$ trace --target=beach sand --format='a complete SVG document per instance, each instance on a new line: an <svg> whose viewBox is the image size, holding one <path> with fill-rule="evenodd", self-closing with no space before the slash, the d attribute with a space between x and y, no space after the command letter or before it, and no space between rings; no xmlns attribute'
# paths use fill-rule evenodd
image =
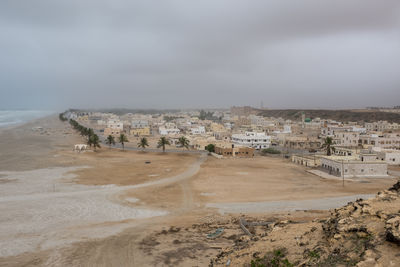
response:
<svg viewBox="0 0 400 267"><path fill-rule="evenodd" d="M225 247L232 245L236 237L242 234L237 221L242 212L259 220L286 219L309 221L326 216L328 212L319 210L321 199L355 196L361 194L372 194L394 183L394 179L366 179L358 181L346 181L344 189L340 180L323 179L306 172L305 168L290 163L280 158L258 157L251 159L217 159L198 154L160 153L148 153L110 149L106 146L96 152L77 153L72 151L73 145L85 141L64 122L60 122L56 116L52 116L9 129L0 130L0 215L0 266L208 266L210 259L219 253ZM284 209L272 210L270 206L305 200L304 209L311 203L314 210L310 211ZM223 236L214 240L207 239L205 235L222 226L225 230ZM246 211L246 205L252 205L251 214Z"/></svg>

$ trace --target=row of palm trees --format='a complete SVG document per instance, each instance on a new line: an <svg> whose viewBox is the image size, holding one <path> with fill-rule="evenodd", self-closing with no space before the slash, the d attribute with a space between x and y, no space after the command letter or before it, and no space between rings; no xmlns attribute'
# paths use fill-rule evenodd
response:
<svg viewBox="0 0 400 267"><path fill-rule="evenodd" d="M89 146L94 148L95 151L97 149L95 148L100 148L100 140L97 134L95 134L92 128L87 128L80 124L76 121L72 119L69 120L69 121L72 127L79 132L83 136L87 139L87 143Z"/></svg>
<svg viewBox="0 0 400 267"><path fill-rule="evenodd" d="M79 132L83 136L87 139L87 144L91 147L93 146L94 150L101 147L100 144L100 139L98 135L94 133L93 128L88 128L82 125L78 122L76 120L70 119L69 122L73 128ZM161 137L157 144L157 148L162 148L163 152L165 152L166 146L172 145L169 140L165 137ZM190 142L184 135L178 139L178 144L184 148L189 149ZM123 151L125 143L130 142L125 134L121 133L118 137L118 142L122 145ZM144 149L149 146L147 137L142 137L138 143L138 147ZM111 149L111 146L116 144L116 141L114 135L110 135L106 138L105 142ZM62 113L58 115L61 121L69 120L64 117Z"/></svg>
<svg viewBox="0 0 400 267"><path fill-rule="evenodd" d="M118 142L121 143L123 149L124 151L124 144L129 141L126 135L122 133L121 133L119 137L118 138ZM114 136L110 135L106 138L106 144L108 144L111 149L111 146L116 144Z"/></svg>
<svg viewBox="0 0 400 267"><path fill-rule="evenodd" d="M158 142L157 145L158 148L162 148L162 149L164 153L167 145L171 145L170 141L165 137L161 137ZM178 144L179 144L183 147L189 149L189 145L190 143L188 139L183 136L178 139ZM144 149L149 146L147 137L142 137L139 141L137 145L139 146L137 147ZM107 143L111 149L111 146L116 144L116 142L114 136L110 135L106 138L106 145ZM118 142L121 143L123 149L124 151L124 143L129 142L125 134L121 134L118 138Z"/></svg>

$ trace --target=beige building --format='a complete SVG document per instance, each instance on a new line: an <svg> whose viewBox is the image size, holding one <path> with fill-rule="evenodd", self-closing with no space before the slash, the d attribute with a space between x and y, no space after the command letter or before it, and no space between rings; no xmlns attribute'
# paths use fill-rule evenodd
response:
<svg viewBox="0 0 400 267"><path fill-rule="evenodd" d="M321 165L320 156L321 155L292 155L291 161L294 163L308 167L317 167Z"/></svg>
<svg viewBox="0 0 400 267"><path fill-rule="evenodd" d="M224 125L217 123L211 123L210 128L211 131L214 132L224 132L226 131L226 127L225 129Z"/></svg>
<svg viewBox="0 0 400 267"><path fill-rule="evenodd" d="M338 146L349 147L357 147L359 143L360 135L358 132L346 131L336 131L333 138L333 143Z"/></svg>
<svg viewBox="0 0 400 267"><path fill-rule="evenodd" d="M215 148L215 153L219 155L221 155L225 157L253 157L254 155L254 148L239 146L232 145L230 146L217 145Z"/></svg>
<svg viewBox="0 0 400 267"><path fill-rule="evenodd" d="M365 123L365 127L367 130L368 131L383 131L392 130L396 130L400 129L400 125L397 123L390 123L386 121L379 121L377 122Z"/></svg>
<svg viewBox="0 0 400 267"><path fill-rule="evenodd" d="M285 147L291 149L317 149L321 148L322 143L320 142L322 141L316 138L302 137L288 137L285 139L284 146Z"/></svg>
<svg viewBox="0 0 400 267"><path fill-rule="evenodd" d="M354 156L360 152L359 150L350 148L343 147L339 147L335 146L334 149L333 154L339 156Z"/></svg>
<svg viewBox="0 0 400 267"><path fill-rule="evenodd" d="M400 149L400 134L386 133L382 134L378 135L379 134L360 135L360 139L359 143L364 146L379 147L385 149Z"/></svg>
<svg viewBox="0 0 400 267"><path fill-rule="evenodd" d="M386 150L384 149L376 153L378 159L382 161L384 161L389 165L400 165L400 150Z"/></svg>
<svg viewBox="0 0 400 267"><path fill-rule="evenodd" d="M376 177L387 177L387 163L376 159L378 155L374 154L361 154L357 156L325 156L321 157L321 169L332 175L346 178L361 177L359 178Z"/></svg>
<svg viewBox="0 0 400 267"><path fill-rule="evenodd" d="M144 127L142 128L134 128L130 129L130 135L137 136L150 136L151 132L150 134L150 127Z"/></svg>
<svg viewBox="0 0 400 267"><path fill-rule="evenodd" d="M104 131L104 136L106 136L106 137L110 135L115 136L119 136L122 132L122 130L117 128L105 128Z"/></svg>

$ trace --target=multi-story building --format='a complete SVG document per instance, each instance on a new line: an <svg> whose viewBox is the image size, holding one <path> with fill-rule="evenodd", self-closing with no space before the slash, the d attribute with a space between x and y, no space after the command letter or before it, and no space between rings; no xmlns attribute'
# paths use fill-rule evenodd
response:
<svg viewBox="0 0 400 267"><path fill-rule="evenodd" d="M198 135L205 134L206 132L205 127L203 126L196 126L198 127L194 127L189 130L191 130L191 134L194 135Z"/></svg>
<svg viewBox="0 0 400 267"><path fill-rule="evenodd" d="M131 128L130 131L130 135L139 136L149 136L151 134L150 127L145 127L141 128Z"/></svg>
<svg viewBox="0 0 400 267"><path fill-rule="evenodd" d="M131 123L131 128L144 128L149 126L149 122L146 120L133 120Z"/></svg>
<svg viewBox="0 0 400 267"><path fill-rule="evenodd" d="M360 137L359 144L364 146L377 147L383 148L386 149L400 149L400 134L386 133L380 135L376 134L372 134L360 135Z"/></svg>
<svg viewBox="0 0 400 267"><path fill-rule="evenodd" d="M359 143L360 136L359 132L343 131L336 131L333 138L333 143L338 146L351 147L357 147Z"/></svg>
<svg viewBox="0 0 400 267"><path fill-rule="evenodd" d="M379 121L377 122L365 123L365 127L367 130L368 131L383 131L392 130L396 130L400 129L400 125L397 123L390 123L386 121Z"/></svg>
<svg viewBox="0 0 400 267"><path fill-rule="evenodd" d="M324 136L334 136L336 132L351 131L352 129L352 127L350 126L346 126L332 125L328 125L321 128L321 135Z"/></svg>
<svg viewBox="0 0 400 267"><path fill-rule="evenodd" d="M105 128L104 131L104 136L108 136L110 135L115 136L119 136L122 132L122 130L117 128Z"/></svg>
<svg viewBox="0 0 400 267"><path fill-rule="evenodd" d="M233 134L232 137L232 142L235 144L250 147L252 147L256 149L262 149L267 148L270 146L271 142L271 136L268 136L264 133L249 132L245 132L245 134Z"/></svg>
<svg viewBox="0 0 400 267"><path fill-rule="evenodd" d="M114 120L109 120L107 123L107 128L118 129L122 131L123 129L124 123L119 120L118 120L112 119Z"/></svg>
<svg viewBox="0 0 400 267"><path fill-rule="evenodd" d="M177 128L171 128L159 127L159 134L162 135L175 135L180 133L180 130Z"/></svg>
<svg viewBox="0 0 400 267"><path fill-rule="evenodd" d="M296 136L289 136L284 139L284 147L291 149L302 150L316 150L321 148L322 144L321 140L314 137Z"/></svg>

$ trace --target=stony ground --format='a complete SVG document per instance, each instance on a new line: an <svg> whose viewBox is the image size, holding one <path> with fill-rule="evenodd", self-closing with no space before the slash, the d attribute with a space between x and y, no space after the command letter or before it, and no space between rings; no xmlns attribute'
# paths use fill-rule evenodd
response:
<svg viewBox="0 0 400 267"><path fill-rule="evenodd" d="M400 181L388 190L380 191L374 199L366 200L361 199L349 203L344 207L333 210L328 218L322 219L316 219L310 222L277 221L272 223L268 227L263 226L251 227L251 236L243 235L235 240L233 245L225 249L211 261L210 266L327 266L400 266Z"/></svg>

